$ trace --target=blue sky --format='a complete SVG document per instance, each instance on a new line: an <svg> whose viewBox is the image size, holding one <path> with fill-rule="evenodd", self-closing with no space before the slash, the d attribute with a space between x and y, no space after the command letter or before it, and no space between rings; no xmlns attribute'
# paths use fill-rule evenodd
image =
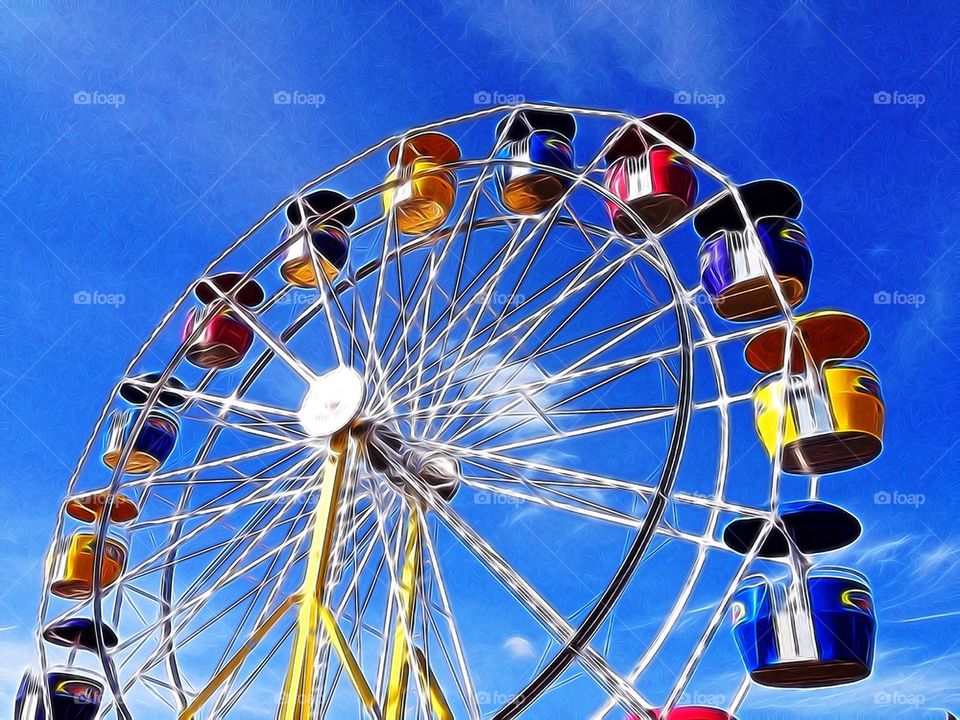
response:
<svg viewBox="0 0 960 720"><path fill-rule="evenodd" d="M840 306L868 321L874 337L865 357L879 370L888 409L886 452L867 469L824 481L822 495L858 513L865 536L840 558L872 577L881 621L879 657L874 678L850 688L799 695L751 691L742 718L921 716L911 697L930 709L960 705L960 618L955 589L960 578L960 538L955 527L960 408L957 379L959 282L952 265L960 253L960 128L955 111L960 103L960 12L950 6L891 1L837 7L830 3L736 2L517 2L249 3L242 7L200 0L158 5L0 2L0 234L5 312L0 375L2 422L0 509L0 656L18 659L0 667L0 702L6 704L28 652L41 585L41 560L66 481L112 384L175 298L230 241L304 181L402 128L473 110L494 95L624 110L637 115L663 110L683 113L697 127L699 153L739 182L776 175L796 185L806 201L804 220L816 260L812 305ZM274 103L278 91L313 95L313 104L293 106ZM110 303L77 305L75 294L101 292Z"/></svg>

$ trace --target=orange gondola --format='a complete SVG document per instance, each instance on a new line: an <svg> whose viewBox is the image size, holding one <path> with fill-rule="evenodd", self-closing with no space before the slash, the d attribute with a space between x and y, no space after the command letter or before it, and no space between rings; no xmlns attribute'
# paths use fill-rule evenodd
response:
<svg viewBox="0 0 960 720"><path fill-rule="evenodd" d="M388 159L392 169L387 177L387 182L392 184L383 192L383 202L385 213L394 210L399 231L406 234L417 235L429 232L438 228L445 222L455 202L457 182L456 174L444 166L457 161L460 157L460 149L452 139L442 133L425 132L409 138L394 146L390 151ZM402 158L400 154L401 145L403 149Z"/></svg>
<svg viewBox="0 0 960 720"><path fill-rule="evenodd" d="M93 533L77 532L72 535L67 546L60 556L58 570L59 579L54 581L51 586L51 592L56 596L68 599L87 599L92 596L94 581L95 549L97 536ZM118 539L113 537L105 537L103 547L103 556L100 577L100 587L104 589L111 587L120 577L125 569L127 554L126 546Z"/></svg>

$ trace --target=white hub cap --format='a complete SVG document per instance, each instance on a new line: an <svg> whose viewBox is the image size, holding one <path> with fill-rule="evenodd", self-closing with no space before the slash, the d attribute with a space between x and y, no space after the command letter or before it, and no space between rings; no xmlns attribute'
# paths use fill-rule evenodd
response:
<svg viewBox="0 0 960 720"><path fill-rule="evenodd" d="M300 424L309 435L318 437L331 435L344 428L355 418L361 407L364 397L363 381L360 375L351 367L341 366L315 379L308 389L299 411Z"/></svg>

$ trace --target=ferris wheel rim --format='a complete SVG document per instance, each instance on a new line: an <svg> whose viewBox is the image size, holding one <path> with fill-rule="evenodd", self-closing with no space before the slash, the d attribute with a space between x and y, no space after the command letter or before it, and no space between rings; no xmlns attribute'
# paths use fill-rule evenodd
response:
<svg viewBox="0 0 960 720"><path fill-rule="evenodd" d="M686 323L689 324L689 318L686 316L688 311L679 300L683 290L682 284L678 284L680 292L676 292L676 290L673 286L671 291L676 293L674 297L678 319L682 315ZM434 126L442 126L446 124L460 121L476 116L501 112L505 109L512 109L508 107L503 108L495 108L484 111L480 113L461 116L439 123L434 124ZM157 329L158 332L175 313L178 307L182 306L192 289L192 284L184 293L184 295L175 303L174 307L161 322ZM149 347L153 340L154 336L151 336L144 344L136 355L130 366L125 374L125 377L130 374L130 370L134 366L138 359ZM423 247L423 243L415 240L403 245L402 252L398 251L398 257L405 252L413 251ZM274 360L276 354L268 348L261 357L254 364L251 370L255 369L260 360L265 358L264 367ZM232 248L225 253L211 264L211 268L215 266L224 258L228 257L230 252L241 244L242 244L242 239ZM247 236L256 230L257 227L261 225L277 213L276 208L271 214L265 217L263 221L252 228L245 236ZM91 445L88 445L88 447L84 452L78 465L78 473L84 462L90 453ZM320 312L321 308L315 307L309 317L305 317L301 327L306 325L316 314ZM117 391L116 387L114 391L110 396L104 408L104 414L113 401ZM664 265L672 269L672 261L668 256L664 255L662 259L664 263ZM484 222L492 224L498 221L506 222L506 217L494 219L484 219ZM359 275L352 279L357 280L370 274L376 269L372 266L368 268L367 275ZM252 384L263 370L261 367L257 373L249 377L250 384ZM386 140L381 143L370 148L367 152L371 152L389 142L391 140ZM166 370L171 371L179 363L179 359L171 362ZM630 117L617 113L610 113L607 115L625 118ZM655 242L650 244L655 250L659 250L659 243ZM212 428L209 434L214 435L219 434L216 428ZM107 522L105 523L100 535L105 535ZM315 186L316 182L321 182L319 180L304 187L310 187ZM337 288L338 292L343 290L347 286L341 286ZM351 159L353 160L363 156L364 152ZM216 376L216 371L209 373L209 377ZM96 436L98 431L95 427L92 437ZM497 717L512 717L512 715L497 715ZM247 276L256 275L252 269ZM263 261L265 267L270 261L270 259ZM536 104L530 104L529 107L541 107ZM620 238L625 242L630 243L627 238ZM664 231L662 235L668 235L670 231ZM169 377L170 373L165 371L164 376ZM692 404L692 396L688 400L688 404ZM112 488L115 484L115 478L111 483ZM571 655L570 663L576 658ZM297 321L295 321L287 329L294 326ZM154 405L156 402L156 397L151 401ZM289 291L291 288L289 286L283 289ZM71 478L71 486L76 478ZM692 354L692 342L689 349ZM679 451L679 455L682 455L682 447ZM451 229L451 232L455 232L457 229ZM680 463L678 459L675 464ZM284 207L281 204L278 208ZM411 131L403 135L408 135ZM329 174L334 174L334 170ZM630 208L625 208L628 212ZM248 380L245 376L244 381ZM58 528L58 537L60 532ZM99 579L96 584L99 585ZM162 381L158 386L162 385ZM685 438L685 430L683 434ZM204 380L208 379L205 376ZM674 445L671 442L671 447ZM634 120L632 117L630 120ZM206 444L206 440L203 442ZM570 664L568 663L564 667ZM117 387L119 388L119 383ZM642 555L642 550L640 554Z"/></svg>

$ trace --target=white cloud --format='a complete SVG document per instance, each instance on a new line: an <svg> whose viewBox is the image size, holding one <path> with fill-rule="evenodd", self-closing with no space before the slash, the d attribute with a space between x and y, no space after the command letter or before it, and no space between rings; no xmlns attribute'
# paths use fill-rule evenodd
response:
<svg viewBox="0 0 960 720"><path fill-rule="evenodd" d="M512 636L505 641L504 648L514 659L526 659L536 657L535 649L531 641L521 636Z"/></svg>

